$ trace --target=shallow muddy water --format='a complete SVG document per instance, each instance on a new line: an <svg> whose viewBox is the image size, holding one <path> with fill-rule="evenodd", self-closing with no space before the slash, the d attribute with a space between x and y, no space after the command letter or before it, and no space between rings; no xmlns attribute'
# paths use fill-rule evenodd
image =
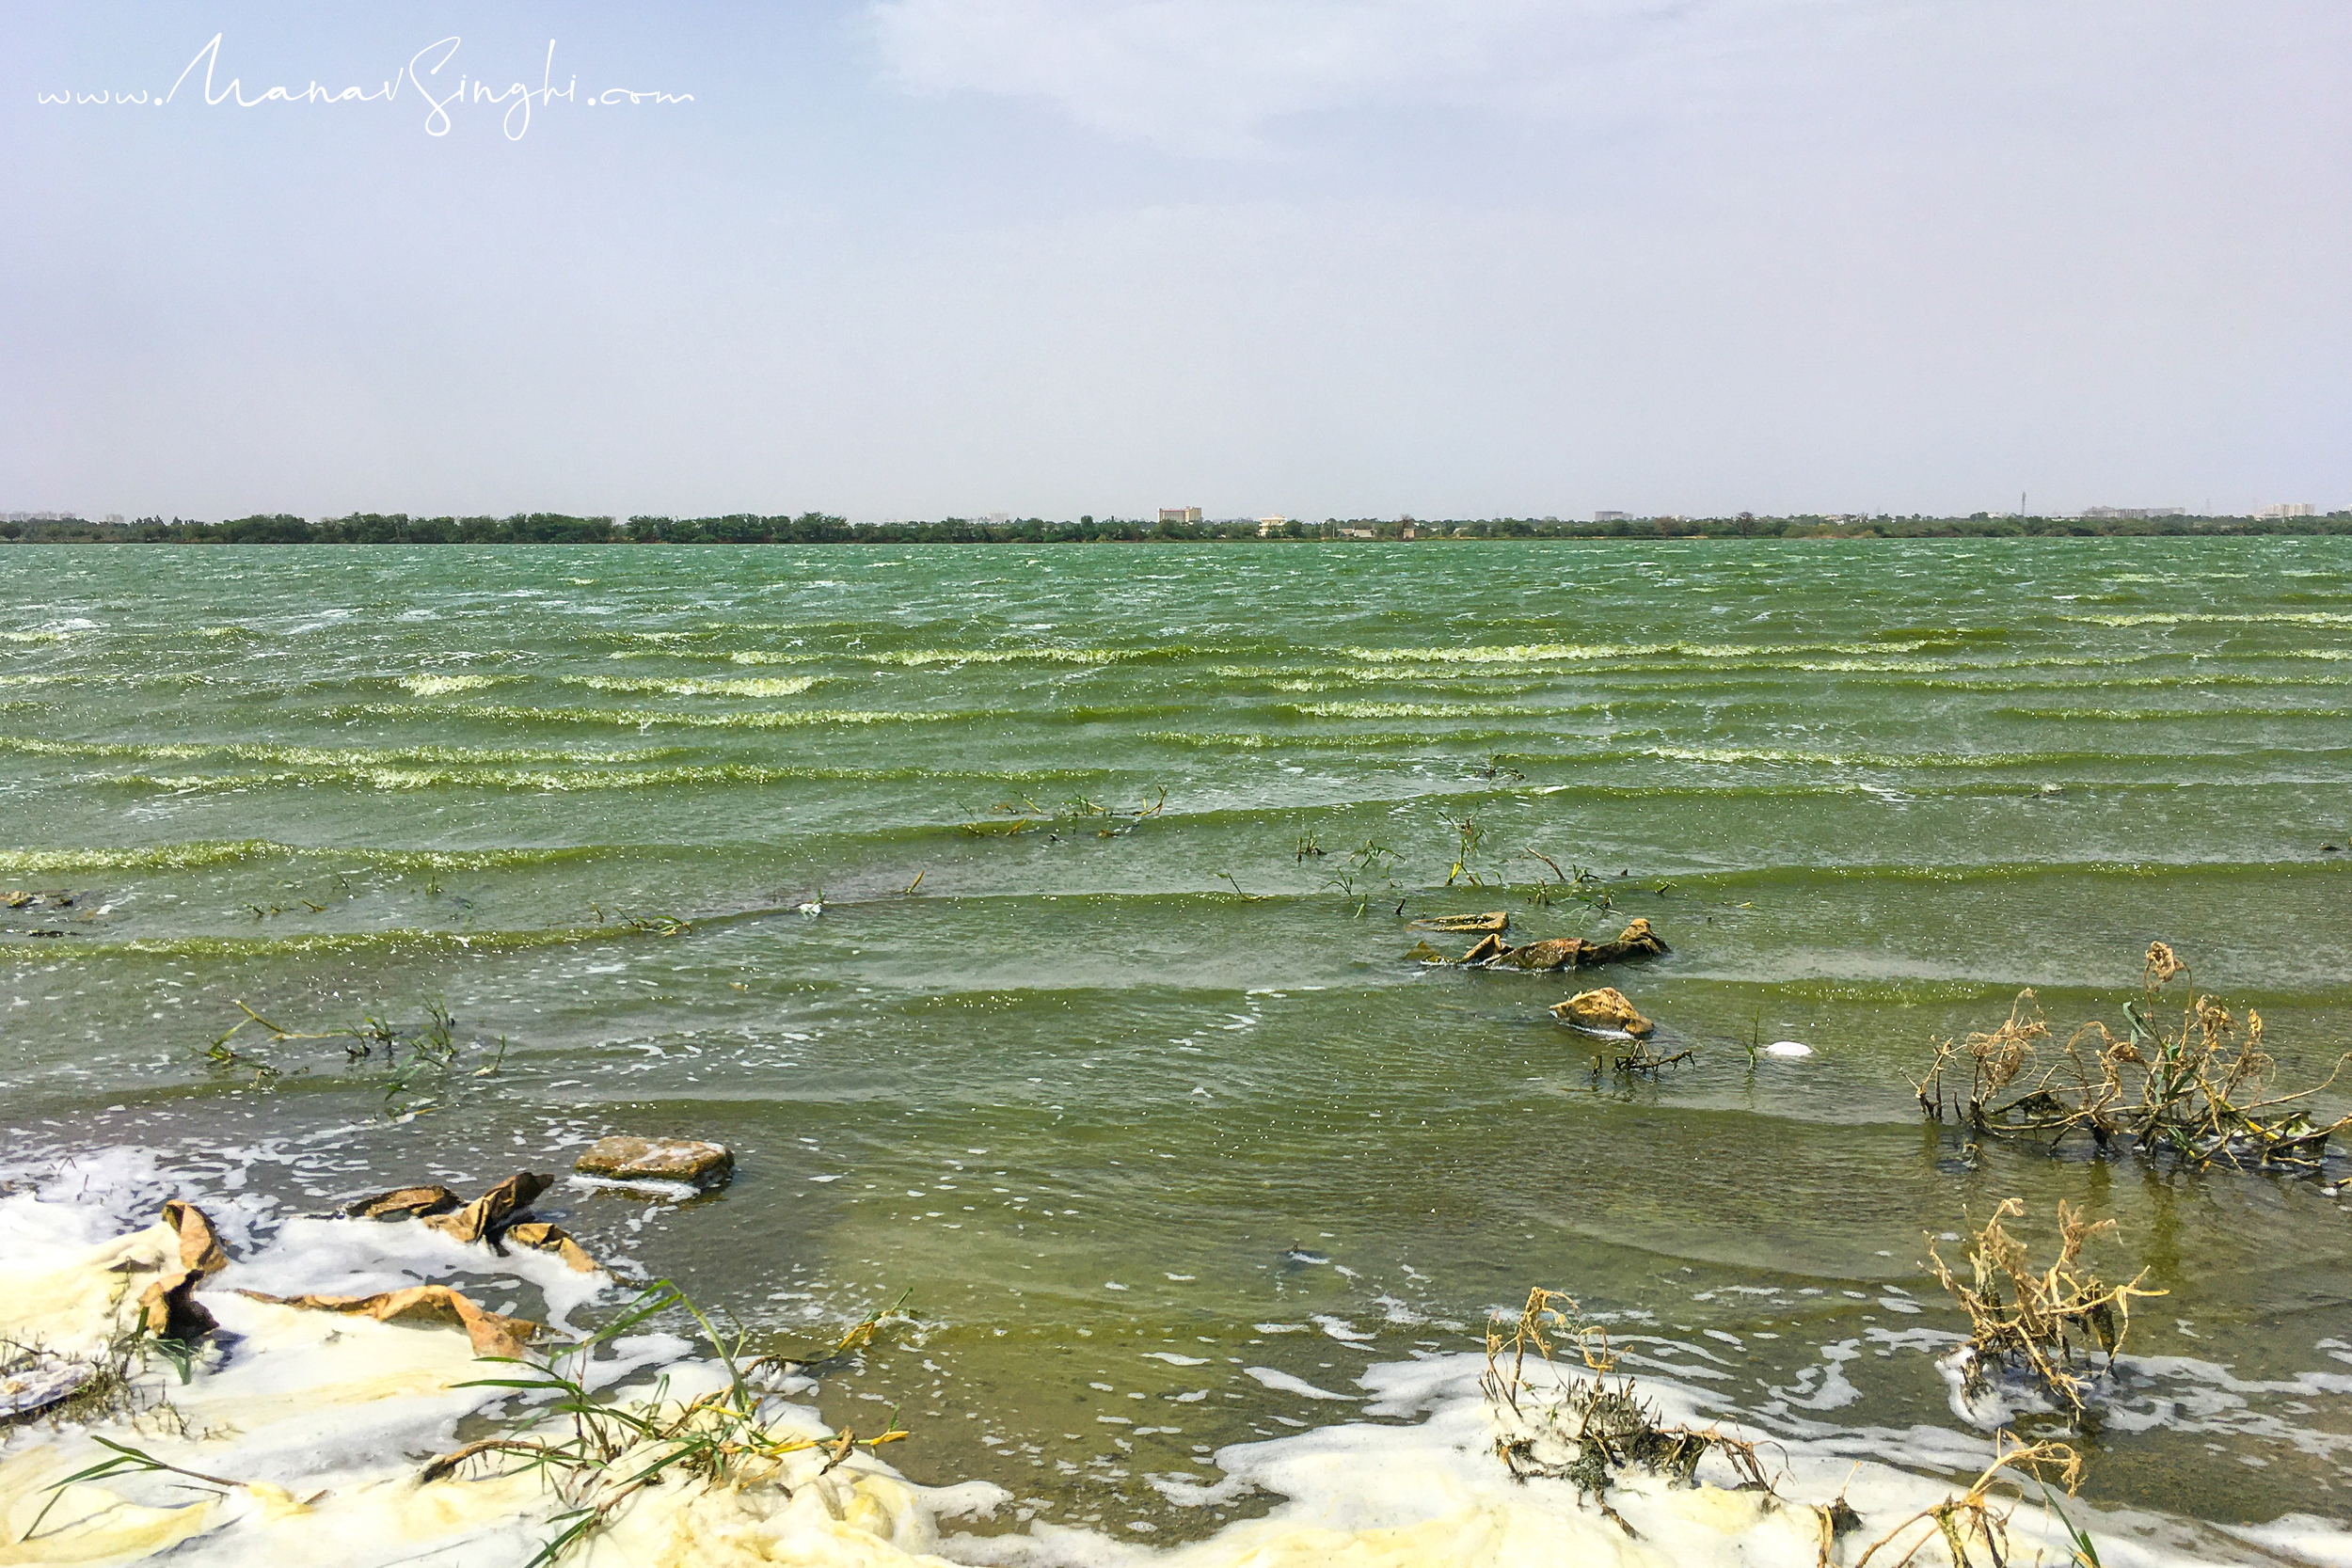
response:
<svg viewBox="0 0 2352 1568"><path fill-rule="evenodd" d="M2092 1454L2087 1497L2233 1525L2352 1512L2352 1226L2336 1180L2187 1173L1923 1126L1909 1084L1935 1037L1992 1024L2030 986L2055 1023L2118 1015L2152 939L2178 948L2195 987L2261 1009L2283 1080L2320 1078L2352 1043L2352 540L1050 547L0 550L0 889L42 895L0 913L7 1173L56 1187L102 1148L148 1151L157 1183L287 1216L415 1179L477 1186L618 1131L721 1138L740 1162L723 1194L678 1206L566 1185L543 1205L600 1255L679 1282L771 1344L805 1343L901 1296L923 1324L823 1386L829 1419L904 1404L898 1467L923 1481L995 1481L1030 1514L1145 1543L1201 1536L1266 1497L1214 1492L1216 1449L1353 1417L1368 1368L1475 1347L1488 1311L1550 1284L1611 1323L1631 1366L1796 1444L1858 1453L1932 1428L1965 1435L1931 1358L1963 1323L1921 1268L1926 1243L2020 1196L2037 1244L2061 1197L2121 1225L2096 1264L2153 1287ZM1507 909L1516 937L1608 935L1645 915L1674 954L1606 973L1690 1059L1649 1079L1618 1074L1544 1010L1579 987L1559 976L1422 969L1407 917ZM295 1034L453 1016L453 1065L408 1067L246 1025L240 1005Z"/></svg>

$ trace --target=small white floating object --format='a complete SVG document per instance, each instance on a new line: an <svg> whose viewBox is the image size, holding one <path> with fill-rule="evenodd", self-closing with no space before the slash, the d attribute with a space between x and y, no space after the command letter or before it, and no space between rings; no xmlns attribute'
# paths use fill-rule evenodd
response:
<svg viewBox="0 0 2352 1568"><path fill-rule="evenodd" d="M1788 1058L1800 1058L1813 1055L1813 1049L1807 1044L1791 1040L1774 1041L1764 1048L1764 1053L1772 1056Z"/></svg>
<svg viewBox="0 0 2352 1568"><path fill-rule="evenodd" d="M825 910L822 902L811 901L803 903L798 906L798 912L804 916L814 918L821 915Z"/></svg>

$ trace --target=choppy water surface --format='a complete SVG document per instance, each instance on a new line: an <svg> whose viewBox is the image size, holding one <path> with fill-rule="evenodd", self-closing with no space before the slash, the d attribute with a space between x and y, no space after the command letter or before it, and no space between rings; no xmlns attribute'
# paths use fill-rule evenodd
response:
<svg viewBox="0 0 2352 1568"><path fill-rule="evenodd" d="M2106 1263L2172 1292L2135 1320L2126 1384L2095 1447L2090 1494L2234 1522L2346 1512L2352 1494L2352 1248L2333 1181L2178 1174L1963 1140L1921 1124L1906 1079L1932 1037L1991 1022L2029 985L2056 1022L2117 1011L2151 938L2177 945L2201 987L2261 1007L2284 1077L2317 1077L2352 1041L2346 839L2352 826L2352 542L2318 540L1133 548L0 550L0 889L73 895L0 912L1 1121L18 1171L121 1144L156 1150L193 1186L262 1188L294 1208L419 1178L484 1182L614 1129L723 1138L742 1163L723 1196L675 1208L565 1188L563 1220L599 1252L676 1278L766 1338L812 1337L906 1292L927 1328L826 1389L835 1418L904 1401L910 1474L1001 1481L1041 1514L1165 1541L1215 1524L1149 1481L1212 1481L1211 1449L1342 1417L1367 1364L1470 1346L1487 1310L1546 1282L1610 1316L1633 1359L1797 1440L1956 1424L1930 1355L1960 1323L1919 1268L1925 1241L2017 1194L2038 1225L2062 1196L2122 1225ZM1561 978L1424 970L1409 962L1404 915L1508 908L1519 935L1606 935L1645 914L1675 955L1610 975L1694 1058L1646 1083L1595 1069L1592 1044L1548 1020ZM335 1039L272 1043L252 1024L206 1059L244 1005L295 1032L455 1015L458 1065L394 1077ZM1597 878L1539 904L1540 857ZM1756 1038L1809 1041L1811 1058L1749 1061Z"/></svg>

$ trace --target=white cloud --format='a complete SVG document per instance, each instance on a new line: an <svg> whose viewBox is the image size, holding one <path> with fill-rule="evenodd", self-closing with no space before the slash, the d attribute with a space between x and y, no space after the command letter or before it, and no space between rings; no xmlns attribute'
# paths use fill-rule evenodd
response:
<svg viewBox="0 0 2352 1568"><path fill-rule="evenodd" d="M1363 106L1423 103L1530 115L1572 108L1605 76L1621 90L1646 60L1675 51L1680 71L1704 71L1708 57L1796 13L1844 8L1845 0L873 0L866 14L888 75L905 89L930 93L970 91L1041 99L1092 128L1191 152L1237 153L1262 149L1268 125L1283 117Z"/></svg>

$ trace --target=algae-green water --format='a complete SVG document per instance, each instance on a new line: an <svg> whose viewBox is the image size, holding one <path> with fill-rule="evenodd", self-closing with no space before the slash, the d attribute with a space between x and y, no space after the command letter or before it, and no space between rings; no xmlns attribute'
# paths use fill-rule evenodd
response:
<svg viewBox="0 0 2352 1568"><path fill-rule="evenodd" d="M56 1183L94 1149L144 1149L191 1189L261 1188L297 1210L421 1179L475 1187L618 1131L719 1138L740 1162L723 1194L680 1205L566 1185L541 1206L625 1272L675 1278L768 1348L815 1344L901 1295L917 1321L824 1386L827 1417L869 1430L893 1404L915 1434L893 1457L920 1479L1001 1481L1035 1513L1163 1541L1215 1522L1168 1499L1220 1444L1343 1418L1367 1363L1473 1347L1488 1312L1550 1285L1607 1320L1635 1375L1672 1376L1794 1441L1871 1449L1891 1433L1959 1426L1932 1358L1963 1323L1921 1267L1927 1246L2018 1196L2038 1249L2062 1197L2120 1226L2090 1257L2111 1279L2149 1271L2127 1368L2089 1443L2090 1494L2236 1523L2352 1502L2352 1226L2330 1169L2296 1180L1971 1139L1921 1119L1909 1082L1936 1038L1997 1022L2027 987L2055 1025L2122 1014L2153 939L2180 950L2194 990L2260 1008L2282 1084L2323 1079L2352 1037L2352 540L2264 539L885 548L14 548L0 552L0 982L8 1170ZM1673 955L1578 978L1422 968L1413 917L1507 910L1515 936L1606 935L1646 916ZM1667 1069L1629 1075L1545 1008L1603 982L1657 1020ZM438 1006L455 1020L450 1064L330 1035L372 1018L412 1037Z"/></svg>

